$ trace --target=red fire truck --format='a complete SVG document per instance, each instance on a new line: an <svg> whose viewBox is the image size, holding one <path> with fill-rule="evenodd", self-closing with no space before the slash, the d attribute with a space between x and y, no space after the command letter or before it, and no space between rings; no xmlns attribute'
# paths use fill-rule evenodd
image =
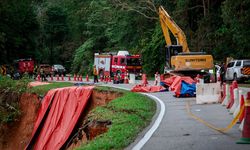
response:
<svg viewBox="0 0 250 150"><path fill-rule="evenodd" d="M94 60L94 65L95 65L97 70L100 77L107 76L109 76L113 77L115 75L119 76L123 80L125 76L125 72L126 73L130 74L131 73L135 74L136 77L140 77L142 73L141 55L131 55L127 52L129 51L120 51L116 54L117 53L106 53L98 54L100 53L95 53Z"/></svg>

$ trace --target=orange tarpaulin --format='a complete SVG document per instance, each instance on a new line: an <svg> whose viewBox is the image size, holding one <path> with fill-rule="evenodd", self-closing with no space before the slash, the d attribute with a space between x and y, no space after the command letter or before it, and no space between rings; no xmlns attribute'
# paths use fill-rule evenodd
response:
<svg viewBox="0 0 250 150"><path fill-rule="evenodd" d="M160 86L150 86L146 85L146 86L139 85L135 85L131 90L133 92L158 92L163 91L166 89L164 87Z"/></svg>
<svg viewBox="0 0 250 150"><path fill-rule="evenodd" d="M50 90L44 98L38 114L38 117L34 126L32 137L30 142L25 149L33 149L38 150L42 149L46 150L53 150L60 149L67 140L75 126L88 101L91 94L93 90L94 86L87 86L83 87L68 87Z"/></svg>

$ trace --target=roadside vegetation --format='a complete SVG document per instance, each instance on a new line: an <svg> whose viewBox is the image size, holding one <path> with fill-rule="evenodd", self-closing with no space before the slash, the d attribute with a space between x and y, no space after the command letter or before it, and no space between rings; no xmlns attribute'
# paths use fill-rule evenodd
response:
<svg viewBox="0 0 250 150"><path fill-rule="evenodd" d="M139 132L143 130L150 122L154 114L155 114L156 106L155 102L151 100L147 97L139 94L117 89L106 87L96 87L95 90L100 91L109 91L120 92L124 95L112 101L105 106L97 107L90 112L88 116L88 121L99 120L107 120L111 121L111 125L108 126L109 128L107 132L98 136L94 139L83 144L77 149L122 149L126 147L131 143L132 143L137 136ZM21 114L18 104L19 98L22 93L27 92L36 93L40 95L45 95L48 90L61 87L73 86L73 83L63 83L61 82L48 84L30 88L27 88L30 80L26 78L17 81L6 77L1 76L0 83L0 123L6 123L15 121Z"/></svg>
<svg viewBox="0 0 250 150"><path fill-rule="evenodd" d="M0 124L5 123L11 122L16 120L21 113L19 109L19 103L20 95L25 92L27 91L27 86L30 81L27 77L26 79L25 77L20 80L13 80L10 78L6 76L0 76Z"/></svg>
<svg viewBox="0 0 250 150"><path fill-rule="evenodd" d="M97 137L93 140L83 144L77 149L81 150L82 149L86 150L99 149L122 149L126 147L131 143L132 143L137 136L139 132L143 130L150 122L152 118L155 113L156 107L156 103L145 96L135 93L123 91L124 95L123 96L112 101L105 106L98 107L92 110L89 114L90 117L88 118L90 121L95 120L110 120L112 124L110 126L107 132ZM104 90L106 89L101 89Z"/></svg>

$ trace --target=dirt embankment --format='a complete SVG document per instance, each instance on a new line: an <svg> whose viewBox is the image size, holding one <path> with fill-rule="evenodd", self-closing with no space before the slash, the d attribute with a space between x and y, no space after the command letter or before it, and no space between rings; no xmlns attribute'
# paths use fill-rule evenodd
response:
<svg viewBox="0 0 250 150"><path fill-rule="evenodd" d="M4 124L0 125L0 149L10 150L17 149L24 149L30 139L36 119L40 104L40 100L39 100L37 95L33 94L23 94L20 99L19 103L21 112L21 116L19 117L17 121L8 124ZM65 148L72 149L79 146L83 142L94 139L97 136L107 131L108 130L107 125L109 125L112 123L109 121L103 121L95 120L86 124L87 120L86 116L87 116L90 111L97 106L103 106L114 99L118 97L122 96L122 93L111 91L104 91L94 90L91 96L91 98L81 118L83 118L79 122L76 128L69 139L65 145Z"/></svg>
<svg viewBox="0 0 250 150"><path fill-rule="evenodd" d="M19 101L19 105L21 112L21 114L17 121L6 124L1 124L0 129L0 149L10 150L19 149L24 149L29 140L30 139L34 124L40 104L38 97L34 94L23 94L20 99Z"/></svg>

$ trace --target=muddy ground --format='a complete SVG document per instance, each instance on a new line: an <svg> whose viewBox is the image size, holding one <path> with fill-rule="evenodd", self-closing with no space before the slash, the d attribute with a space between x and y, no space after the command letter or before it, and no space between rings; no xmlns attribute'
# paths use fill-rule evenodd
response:
<svg viewBox="0 0 250 150"><path fill-rule="evenodd" d="M36 121L37 113L41 104L41 101L36 94L24 94L20 97L19 102L21 113L20 117L14 122L6 124L0 124L0 149L10 150L19 149L24 149L28 143L31 137L35 121ZM101 121L95 120L91 122L87 122L87 116L90 111L97 106L103 106L114 99L118 97L122 96L122 93L111 91L106 91L94 90L89 101L85 110L76 128L64 146L64 148L69 149L73 149L76 147L80 146L80 144L85 142L89 140L93 140L97 136L107 131L108 130L107 126L111 124L111 122L107 120L108 121Z"/></svg>

